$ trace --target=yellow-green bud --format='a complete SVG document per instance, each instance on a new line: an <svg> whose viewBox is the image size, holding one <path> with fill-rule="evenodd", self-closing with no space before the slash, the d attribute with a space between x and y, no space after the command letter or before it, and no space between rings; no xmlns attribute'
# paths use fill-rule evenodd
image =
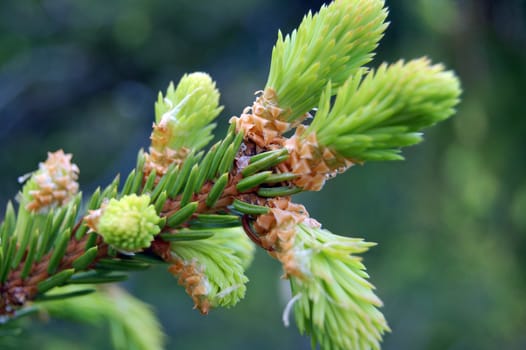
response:
<svg viewBox="0 0 526 350"><path fill-rule="evenodd" d="M140 250L149 247L155 235L159 233L160 229L158 225L160 218L157 214L155 208L150 202L150 197L146 195L138 196L134 194L125 196L118 200L112 198L104 209L97 225L96 230L103 238L106 243L111 245L118 249L131 252Z"/></svg>
<svg viewBox="0 0 526 350"><path fill-rule="evenodd" d="M153 149L158 152L163 152L166 147L175 152L185 148L192 149L199 149L205 146L213 137L211 133L215 126L212 122L219 114L223 108L219 106L219 93L214 82L208 74L198 72L184 75L176 87L171 82L164 97L160 92L155 106L155 124L151 137Z"/></svg>

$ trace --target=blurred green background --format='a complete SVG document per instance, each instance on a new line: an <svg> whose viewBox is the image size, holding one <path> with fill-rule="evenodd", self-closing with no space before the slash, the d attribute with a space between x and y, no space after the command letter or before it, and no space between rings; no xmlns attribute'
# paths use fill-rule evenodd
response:
<svg viewBox="0 0 526 350"><path fill-rule="evenodd" d="M322 192L299 196L312 214L334 233L363 237L380 244L364 257L393 332L385 337L383 349L526 349L526 109L524 105L526 81L526 2L521 0L388 0L391 24L372 65L426 55L458 72L465 92L456 117L428 131L424 144L405 151L406 162L359 165L328 183ZM308 9L318 10L321 1L237 0L233 1L143 0L22 0L1 0L0 7L0 202L4 203L18 192L17 177L35 169L48 151L62 148L73 155L81 170L80 184L85 193L133 167L137 150L148 145L155 94L186 72L207 71L216 79L225 107L217 134L222 135L229 117L240 113L253 99L253 92L264 87L272 48L278 28L290 33ZM279 265L260 250L248 274L251 280L245 300L232 310L215 310L205 318L192 309L192 302L164 268L136 274L124 286L135 295L153 305L166 329L168 349L309 349L309 339L299 336L295 328L284 328L280 317L288 296ZM106 325L95 328L78 326L64 321L44 321L22 336L22 348L57 349L104 349L108 346Z"/></svg>

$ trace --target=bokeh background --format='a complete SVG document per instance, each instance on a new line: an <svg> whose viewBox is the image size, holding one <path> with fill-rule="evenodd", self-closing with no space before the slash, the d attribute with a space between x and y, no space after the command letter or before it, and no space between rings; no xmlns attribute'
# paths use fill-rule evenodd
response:
<svg viewBox="0 0 526 350"><path fill-rule="evenodd" d="M526 83L526 3L521 0L388 0L391 24L372 65L426 55L456 71L463 83L464 95L456 117L428 131L424 144L405 151L405 162L370 164L354 168L328 183L322 192L300 196L310 212L333 232L362 237L379 244L365 255L365 262L385 306L383 310L393 331L384 338L384 349L526 349L526 110L524 106ZM217 80L225 109L219 121L218 135L222 134L229 118L251 103L254 91L264 88L272 48L278 28L290 33L309 9L318 10L322 1L242 0L225 1L149 0L0 0L0 203L4 203L18 192L17 177L35 169L48 151L62 148L73 155L81 170L80 184L85 193L133 167L137 150L148 145L155 95L172 80L177 81L184 72L207 71ZM260 250L248 274L251 280L245 300L232 310L216 310L204 318L192 309L191 301L164 268L136 274L124 287L154 306L167 333L167 349L309 349L309 340L281 323L281 314L287 299L279 265ZM97 328L80 326L64 321L37 322L36 331L23 334L23 348L56 349L108 349L108 333L104 324Z"/></svg>

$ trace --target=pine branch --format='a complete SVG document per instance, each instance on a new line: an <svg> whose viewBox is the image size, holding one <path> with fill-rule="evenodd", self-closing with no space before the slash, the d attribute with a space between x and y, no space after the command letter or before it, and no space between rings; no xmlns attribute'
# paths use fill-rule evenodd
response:
<svg viewBox="0 0 526 350"><path fill-rule="evenodd" d="M136 166L121 183L119 175L104 189L97 189L87 201L85 210L81 210L82 197L77 184L79 169L63 151L52 153L27 180L19 195L18 215L10 202L0 229L0 315L11 321L27 312L31 302L72 299L91 292L91 288L73 289L67 285L91 285L122 281L129 271L147 269L154 263L170 264L169 269L204 314L214 307L232 307L244 296L248 279L244 273L252 258L254 247L250 240L281 262L285 277L290 280L294 296L287 310L293 308L300 331L311 335L314 347L318 342L323 349L379 349L382 336L389 328L379 309L381 302L374 292L358 254L372 246L361 239L340 237L322 229L303 206L292 201L292 196L302 191L320 190L328 179L364 161L401 159L399 149L422 141L420 131L450 117L459 101L460 86L454 74L424 59L387 65L370 71L363 67L373 56L372 52L383 34L387 11L382 0L336 0L313 15L309 13L297 30L284 38L280 33L273 51L270 72L266 87L240 116L231 118L231 125L225 137L205 152L201 150L212 139L213 121L220 111L218 92L211 78L202 72L185 75L176 86L170 85L164 97L161 93L155 105L155 118L148 152L139 151ZM317 105L317 111L312 123L304 122ZM112 301L95 298L93 302L101 306ZM55 295L57 287L66 292ZM137 325L128 323L128 331Z"/></svg>
<svg viewBox="0 0 526 350"><path fill-rule="evenodd" d="M103 191L97 190L90 200L88 207L93 208L84 220L77 222L70 232L72 222L69 218L77 216L72 213L66 215L68 210L64 208L56 214L48 216L57 224L64 227L63 234L55 237L54 247L63 246L63 249L52 249L38 262L32 264L28 263L28 251L20 249L15 252L25 252L26 258L20 260L6 278L7 282L0 286L2 295L1 314L12 314L20 307L56 286L64 284L114 282L114 276L103 273L69 276L65 279L52 279L53 276L72 269L76 272L87 270L100 271L100 261L107 259L119 259L122 255L115 251L115 247L126 252L134 249L130 246L124 246L119 240L124 238L127 243L134 234L128 230L122 230L122 218L127 216L126 210L116 198L139 198L132 192L143 193L148 177L141 169L144 165L144 155L139 154L137 167L129 176L127 182L132 183L135 175L141 177L141 184L133 190L125 183L121 192L117 192L118 178ZM173 198L165 198L159 214L165 224L151 235L151 241L157 234L157 241L170 241L175 238L180 241L192 241L196 233L182 232L179 228L195 227L201 221L205 220L197 214L204 213L221 213L227 211L235 198L241 196L241 192L236 187L243 177L239 168L235 168L219 177L228 179L212 205L208 205L210 195L215 183L207 179L199 191L184 189L170 191L171 195L178 194ZM236 163L237 148L241 148L241 137L234 144L239 144L234 153L224 146L222 151L221 146L236 138L235 133L231 129L229 134L222 143L215 145L219 150L212 160L219 159L216 172L213 166L203 169L213 177L222 170L227 172L231 166L221 170L221 160L226 159L226 164ZM175 172L174 182L188 183L192 172L184 172L185 168L199 169L199 157L189 157L179 169L174 168L163 177L168 180ZM175 226L170 219L182 213L185 202L197 203L195 208ZM161 180L156 187L151 189L151 193L160 192L159 187L165 188L170 182ZM173 263L172 254L157 251L153 254L158 254L168 262ZM147 249L150 245L150 241L139 244L139 248L147 253L154 252ZM243 193L244 198L257 191L259 187L253 187ZM102 220L102 226L99 220L103 217L101 207L106 209L107 218L116 220ZM225 226L220 221L211 225L212 231ZM17 221L10 214L5 217L9 219L2 226L7 228L11 221ZM91 226L101 237L88 232L86 228ZM22 278L23 271L30 265L29 272L26 278ZM185 190L191 193L190 198L185 199ZM43 283L46 285L45 291L37 287ZM240 228L240 217L234 223ZM94 255L90 250L93 246L97 248ZM153 213L145 216L142 210L142 221ZM160 220L156 220L152 223L156 228ZM50 227L49 232L56 231L55 227ZM149 203L150 197L145 195L145 199ZM8 206L8 212L12 213L12 207ZM11 248L17 244L14 239ZM117 271L117 265L112 268ZM131 211L129 216L135 215ZM63 224L69 220L70 224ZM142 235L144 231L136 233ZM272 161L267 167L273 165Z"/></svg>

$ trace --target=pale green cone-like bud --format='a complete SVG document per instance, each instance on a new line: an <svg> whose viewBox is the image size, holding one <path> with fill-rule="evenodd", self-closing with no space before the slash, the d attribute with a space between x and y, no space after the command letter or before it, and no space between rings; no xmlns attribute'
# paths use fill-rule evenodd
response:
<svg viewBox="0 0 526 350"><path fill-rule="evenodd" d="M328 81L332 81L335 87L344 83L350 75L355 74L359 68L371 60L375 49L387 26L384 22L387 15L383 0L337 0L328 5L323 5L319 12L314 15L310 13L305 16L298 29L284 38L279 31L278 39L272 53L272 58L269 76L266 86L267 89L272 89L277 97L277 105L290 113L283 113L281 120L292 122L315 107L320 95Z"/></svg>
<svg viewBox="0 0 526 350"><path fill-rule="evenodd" d="M146 195L138 196L133 194L125 196L120 199L111 199L106 206L102 208L102 212L93 229L101 235L106 243L120 250L131 252L139 251L150 246L151 242L156 234L160 233L160 228L158 225L160 218L157 214L154 206L150 202L150 197Z"/></svg>
<svg viewBox="0 0 526 350"><path fill-rule="evenodd" d="M195 150L204 147L213 137L211 133L215 126L212 122L218 115L222 109L219 105L219 93L212 78L206 73L197 72L191 74L187 74L182 77L176 88L171 82L164 97L160 92L155 106L155 123L152 135L152 147L161 152L167 147L175 152L184 148Z"/></svg>
<svg viewBox="0 0 526 350"><path fill-rule="evenodd" d="M391 65L383 64L375 71L359 74L351 78L337 90L337 96L334 104L331 108L332 89L329 83L319 102L319 108L313 121L302 137L307 137L314 132L319 144L354 162L360 162L372 160L393 160L404 159L398 154L400 148L422 142L422 136L420 131L450 117L459 101L461 90L459 80L452 71L446 71L442 65L432 65L426 57L406 62L400 61Z"/></svg>
<svg viewBox="0 0 526 350"><path fill-rule="evenodd" d="M297 225L294 247L298 264L304 272L303 276L291 276L290 280L293 296L286 310L287 314L293 307L296 323L301 333L306 333L311 336L313 347L319 343L322 350L358 350L379 349L383 333L389 329L384 317L378 309L382 304L373 291L374 287L367 281L368 276L360 258L353 254L365 252L372 244L359 239L338 236L316 226L305 223ZM284 322L288 323L288 315L284 314Z"/></svg>

